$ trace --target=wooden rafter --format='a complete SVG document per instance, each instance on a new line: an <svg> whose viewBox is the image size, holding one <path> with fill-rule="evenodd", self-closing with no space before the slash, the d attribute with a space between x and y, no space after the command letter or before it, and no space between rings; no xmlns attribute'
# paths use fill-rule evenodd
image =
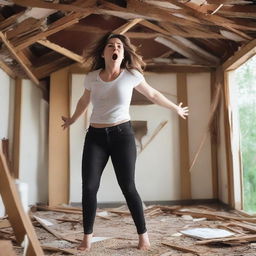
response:
<svg viewBox="0 0 256 256"><path fill-rule="evenodd" d="M65 30L69 31L73 31L89 33L98 34L103 34L108 32L108 30L103 28L91 25L82 24L84 25L82 25L78 23L79 24L75 24L70 27L66 28Z"/></svg>
<svg viewBox="0 0 256 256"><path fill-rule="evenodd" d="M88 16L92 13L92 10L88 10L88 12L86 13L81 14L79 13L71 14L64 17L51 24L46 31L39 33L29 38L30 39L23 40L17 44L15 44L16 49L19 50L20 50L30 45L31 45L41 39L47 38L47 37L64 29L78 22L79 20Z"/></svg>
<svg viewBox="0 0 256 256"><path fill-rule="evenodd" d="M67 57L80 63L82 63L86 60L83 57L67 49L49 41L49 40L44 39L42 40L38 40L37 42L42 45L55 51Z"/></svg>
<svg viewBox="0 0 256 256"><path fill-rule="evenodd" d="M154 17L155 18L159 21L167 21L171 22L175 24L181 24L186 25L197 24L201 24L205 22L201 22L199 20L195 21L187 20L176 16L171 13L167 12L169 11L162 8L159 8L155 6L145 3L143 3L143 5L137 0L130 0L132 1L128 1L127 10L144 15L146 15L150 14L150 17Z"/></svg>
<svg viewBox="0 0 256 256"><path fill-rule="evenodd" d="M142 20L141 18L137 18L135 19L134 19L126 23L120 27L116 29L113 31L111 32L118 34L122 34L126 33L126 32L137 24L141 22Z"/></svg>
<svg viewBox="0 0 256 256"><path fill-rule="evenodd" d="M39 82L37 78L35 76L27 66L22 60L17 53L15 49L2 32L0 32L0 37L6 46L17 61L22 67L25 72L28 76L35 84L39 84Z"/></svg>
<svg viewBox="0 0 256 256"><path fill-rule="evenodd" d="M43 21L35 19L31 17L30 17L24 20L16 26L13 27L13 29L6 31L6 38L7 36L8 40L11 40L12 38L21 36L27 33L31 33L31 31L33 31L37 30L38 33L41 26L42 22Z"/></svg>
<svg viewBox="0 0 256 256"><path fill-rule="evenodd" d="M208 66L213 64L211 62L204 59L199 56L198 57L198 53L187 47L187 46L173 38L169 37L157 37L155 40L155 41L160 43L179 53L184 56L194 61L199 64L209 65Z"/></svg>
<svg viewBox="0 0 256 256"><path fill-rule="evenodd" d="M240 28L241 29L245 28L244 26L236 25L232 20L216 15L207 15L198 9L198 5L197 5L193 3L188 3L184 4L174 0L166 0L169 2L177 6L185 9L189 11L190 11L190 13L203 20L209 21L210 22L215 25L223 27L239 35L245 39L247 40L251 40L252 38L246 34L236 29L236 28Z"/></svg>
<svg viewBox="0 0 256 256"><path fill-rule="evenodd" d="M164 22L160 22L159 25L168 31L171 35L175 35L190 38L209 38L222 39L226 39L223 35L213 32L212 32L209 27L208 32L205 28L204 30L193 27L181 26L174 27L171 23Z"/></svg>
<svg viewBox="0 0 256 256"><path fill-rule="evenodd" d="M127 36L130 38L143 39L147 39L154 38L158 36L161 36L161 34L159 33L139 32L127 32L126 35Z"/></svg>
<svg viewBox="0 0 256 256"><path fill-rule="evenodd" d="M210 62L214 63L216 65L220 63L219 58L218 58L215 56L204 50L189 40L185 38L183 38L179 36L173 36L173 38L180 42L189 48L195 51L198 55L204 59L208 60Z"/></svg>

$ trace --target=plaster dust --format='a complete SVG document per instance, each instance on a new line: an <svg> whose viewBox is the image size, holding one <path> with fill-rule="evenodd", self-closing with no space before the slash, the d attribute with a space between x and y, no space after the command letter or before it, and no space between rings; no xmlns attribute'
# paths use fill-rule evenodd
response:
<svg viewBox="0 0 256 256"><path fill-rule="evenodd" d="M202 255L215 256L230 255L251 256L256 254L253 244L247 243L235 245L225 245L221 244L209 245L195 245L196 239L183 235L177 231L184 229L198 227L216 227L225 221L213 221L203 218L197 219L186 216L178 216L167 212L159 211L153 211L152 214L146 214L146 219L148 231L151 242L151 249L145 252L136 249L137 243L137 237L136 230L130 215L123 215L110 213L104 214L108 209L100 209L99 212L103 212L102 217L97 216L95 221L94 232L94 237L109 237L109 239L93 243L91 251L87 252L76 251L74 255L103 256L130 256L152 256L181 255L188 256L196 254L179 251L162 244L162 242L168 242L181 247L185 247L197 251ZM81 214L71 214L49 211L36 211L31 214L54 223L49 228L62 236L76 242L71 242L58 239L40 226L36 220L32 218L39 239L41 244L64 249L76 248L79 243L76 239L82 239L83 235L82 230L82 218ZM73 255L66 253L45 251L45 255ZM22 255L22 248L15 247L17 255ZM67 219L76 220L73 222L64 222L57 219ZM200 208L190 206L189 209L195 209L200 210Z"/></svg>

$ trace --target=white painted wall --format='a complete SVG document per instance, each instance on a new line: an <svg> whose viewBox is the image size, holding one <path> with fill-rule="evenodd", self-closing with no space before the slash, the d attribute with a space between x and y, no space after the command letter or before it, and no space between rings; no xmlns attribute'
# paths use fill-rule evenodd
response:
<svg viewBox="0 0 256 256"><path fill-rule="evenodd" d="M180 200L180 194L179 151L178 121L178 117L176 113L172 111L156 105L144 105L142 106L131 106L130 110L131 120L144 120L148 122L148 134L142 139L143 145L148 141L159 124L164 121L169 121L166 125L143 151L138 155L136 167L136 180L137 188L141 196L143 201ZM194 155L199 144L208 120L210 104L210 73L188 74L188 87L190 114L189 120L190 150L190 154L191 160ZM81 158L86 126L86 119L84 115L70 130L70 143L71 147L70 156L70 202L81 202ZM208 138L204 147L192 172L192 193L193 199L205 198L212 198L211 163L210 138ZM98 202L116 202L125 201L116 180L111 162L109 161L102 176L101 185L98 194ZM147 73L145 76L147 81L155 88L166 93L166 96L177 104L176 79L176 74L161 74ZM83 90L83 82L84 76L73 74L72 79L71 113L73 113L76 104ZM199 187L198 184L200 180L203 181Z"/></svg>
<svg viewBox="0 0 256 256"><path fill-rule="evenodd" d="M42 93L39 88L34 85L30 80L22 80L22 102L21 111L20 152L20 181L27 183L29 188L28 203L30 204L34 204L38 202L42 202L47 203L48 197L48 180L47 176L48 172L47 146L48 142L48 105L42 98Z"/></svg>
<svg viewBox="0 0 256 256"><path fill-rule="evenodd" d="M13 126L12 128L13 120L13 109L14 89L14 85L13 81L4 71L0 69L0 82L1 80L0 87L0 139L6 138L9 139L9 144L10 154L11 152L12 145L13 131ZM0 195L0 217L4 215L4 208ZM11 153L10 155L11 158Z"/></svg>
<svg viewBox="0 0 256 256"><path fill-rule="evenodd" d="M188 122L189 126L189 134L190 162L192 162L204 135L207 130L207 125L210 112L210 104L211 100L210 87L210 73L201 73L193 74L187 74L188 94L189 116ZM211 156L211 149L210 134L208 131L208 135L204 145L191 172L191 181L192 199L204 199L213 197L212 190Z"/></svg>

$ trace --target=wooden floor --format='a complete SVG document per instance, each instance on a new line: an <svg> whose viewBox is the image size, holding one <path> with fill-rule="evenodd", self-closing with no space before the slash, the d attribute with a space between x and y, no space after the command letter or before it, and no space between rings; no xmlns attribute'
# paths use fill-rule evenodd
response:
<svg viewBox="0 0 256 256"><path fill-rule="evenodd" d="M213 205L173 206L167 206L153 205L145 208L145 213L148 231L152 245L150 250L146 252L140 251L136 248L137 244L137 236L135 227L126 206L116 208L98 209L94 231L94 237L95 241L90 252L86 253L89 256L126 256L131 255L136 256L145 255L149 256L188 255L219 255L256 255L256 251L255 218L240 215L236 212L223 210L220 206ZM85 255L85 254L76 250L76 248L83 236L82 229L82 217L80 208L59 207L61 208L52 208L47 212L44 207L31 212L31 217L39 239L44 248L48 248L44 255ZM206 228L219 228L231 231L235 234L229 238L224 238L205 244L198 244L206 241L186 236L180 233L180 231L194 228L196 227ZM11 228L1 228L1 220L0 222L0 235L8 239L8 232L11 237ZM23 249L17 246L13 243L16 255L22 255ZM46 219L49 223L45 222Z"/></svg>

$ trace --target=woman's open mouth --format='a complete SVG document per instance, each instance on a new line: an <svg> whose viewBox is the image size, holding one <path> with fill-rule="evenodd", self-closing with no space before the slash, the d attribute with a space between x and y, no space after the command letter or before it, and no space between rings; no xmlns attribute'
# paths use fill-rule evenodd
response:
<svg viewBox="0 0 256 256"><path fill-rule="evenodd" d="M115 52L112 56L112 59L115 60L119 57L118 56Z"/></svg>

